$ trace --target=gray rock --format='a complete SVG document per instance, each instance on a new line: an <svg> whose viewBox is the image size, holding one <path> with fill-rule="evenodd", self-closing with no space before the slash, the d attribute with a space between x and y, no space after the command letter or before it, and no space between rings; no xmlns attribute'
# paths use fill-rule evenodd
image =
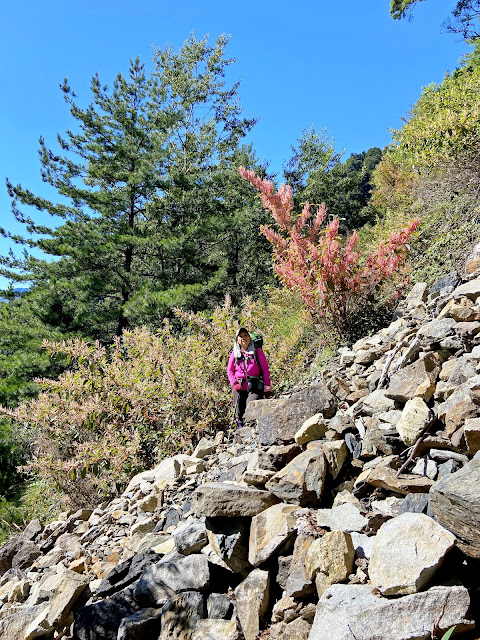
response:
<svg viewBox="0 0 480 640"><path fill-rule="evenodd" d="M318 505L321 501L327 466L321 441L316 441L308 444L306 451L296 457L285 467L271 478L266 484L266 489L284 502L302 505Z"/></svg>
<svg viewBox="0 0 480 640"><path fill-rule="evenodd" d="M298 508L296 505L292 505L281 503L267 509L253 518L250 529L249 546L249 561L254 566L258 566L274 554L288 539L293 533L296 520L294 515Z"/></svg>
<svg viewBox="0 0 480 640"><path fill-rule="evenodd" d="M400 402L406 402L415 397L421 397L425 402L429 401L435 390L435 384L440 368L435 359L427 356L426 358L420 359L391 376L389 385L385 392L387 397Z"/></svg>
<svg viewBox="0 0 480 640"><path fill-rule="evenodd" d="M377 533L369 565L369 574L371 582L383 595L405 595L418 592L428 584L435 572L441 564L446 554L455 544L455 536L426 515L418 513L405 513L382 525Z"/></svg>
<svg viewBox="0 0 480 640"><path fill-rule="evenodd" d="M202 620L198 620L192 636L192 640L238 640L239 634L235 620L207 619Z"/></svg>
<svg viewBox="0 0 480 640"><path fill-rule="evenodd" d="M246 640L256 640L260 630L261 624L268 607L269 593L269 575L267 571L263 571L257 568L252 571L243 582L239 584L235 591L237 614L244 635Z"/></svg>
<svg viewBox="0 0 480 640"><path fill-rule="evenodd" d="M194 554L183 556L173 553L154 565L145 569L135 588L135 598L145 606L153 606L157 607L163 604L177 593L190 590L203 590L208 586L209 578L208 558L201 554Z"/></svg>
<svg viewBox="0 0 480 640"><path fill-rule="evenodd" d="M286 593L291 596L297 599L302 598L310 594L314 593L315 589L314 583L306 565L305 559L308 551L314 540L312 536L299 535L295 541L294 551L286 583Z"/></svg>
<svg viewBox="0 0 480 640"><path fill-rule="evenodd" d="M443 318L441 319L435 319L424 325L420 328L417 335L425 342L438 342L453 334L456 321L450 318Z"/></svg>
<svg viewBox="0 0 480 640"><path fill-rule="evenodd" d="M160 556L152 550L144 553L140 553L119 564L113 569L109 573L101 582L95 593L97 597L107 597L118 591L123 589L139 579L145 567L151 566L160 560Z"/></svg>
<svg viewBox="0 0 480 640"><path fill-rule="evenodd" d="M476 300L480 295L480 278L475 279L461 285L454 290L451 295L452 298L459 298L465 296L472 300Z"/></svg>
<svg viewBox="0 0 480 640"><path fill-rule="evenodd" d="M430 492L430 503L435 519L444 527L453 533L458 538L457 545L468 555L475 558L480 558L480 495L479 491L480 481L480 451L470 462L457 472L443 478L435 483Z"/></svg>
<svg viewBox="0 0 480 640"><path fill-rule="evenodd" d="M285 590L291 563L293 558L293 554L288 556L278 556L278 569L276 577L276 581L280 586L284 590Z"/></svg>
<svg viewBox="0 0 480 640"><path fill-rule="evenodd" d="M233 613L233 604L226 594L220 593L213 593L208 597L207 604L207 614L208 618L230 619Z"/></svg>
<svg viewBox="0 0 480 640"><path fill-rule="evenodd" d="M28 629L32 627L32 623L40 618L44 619L46 613L49 605L44 603L34 606L27 606L14 610L8 615L3 614L3 616L0 620L0 637L3 640L23 640L26 636ZM34 627L38 629L39 635L36 636L29 633L30 638L52 635L53 631L53 627L49 627L43 624L43 630L39 627Z"/></svg>
<svg viewBox="0 0 480 640"><path fill-rule="evenodd" d="M385 391L381 390L375 390L363 399L363 403L362 410L364 414L371 416L375 415L375 414L387 412L395 408L395 401L385 395Z"/></svg>
<svg viewBox="0 0 480 640"><path fill-rule="evenodd" d="M459 633L472 629L475 623L468 617L470 599L467 591L463 586L445 587L434 587L427 591L394 599L388 599L380 596L373 590L371 585L347 585L337 584L330 587L319 601L309 640L354 640L383 640L390 638L397 640L430 640L432 627L438 628L439 633L444 634L451 626L456 625Z"/></svg>
<svg viewBox="0 0 480 640"><path fill-rule="evenodd" d="M144 640L147 638L158 638L161 630L161 620L162 608L146 608L131 616L126 617L121 620L117 634L117 640Z"/></svg>
<svg viewBox="0 0 480 640"><path fill-rule="evenodd" d="M200 486L195 490L192 507L195 514L199 517L216 517L225 516L229 517L250 516L256 515L265 509L280 501L268 491L264 491L236 484L218 483L209 483Z"/></svg>
<svg viewBox="0 0 480 640"><path fill-rule="evenodd" d="M212 548L227 566L236 573L240 573L250 566L248 559L248 524L245 518L235 518L217 517L215 518L207 518L206 524L208 540Z"/></svg>
<svg viewBox="0 0 480 640"><path fill-rule="evenodd" d="M406 513L426 513L428 508L429 502L429 494L425 493L409 493L403 500L399 507L399 515Z"/></svg>
<svg viewBox="0 0 480 640"><path fill-rule="evenodd" d="M187 591L173 597L166 602L162 610L161 623L161 632L157 640L191 640L193 634L198 621L204 618L206 613L204 600L202 595L196 591Z"/></svg>
<svg viewBox="0 0 480 640"><path fill-rule="evenodd" d="M356 557L362 559L370 559L373 548L375 537L373 536L369 536L356 532L351 532L350 536L354 547Z"/></svg>
<svg viewBox="0 0 480 640"><path fill-rule="evenodd" d="M86 606L82 608L76 613L73 630L73 640L117 640L118 629L122 619L133 615L141 608L134 596L134 587L130 586L106 599Z"/></svg>
<svg viewBox="0 0 480 640"><path fill-rule="evenodd" d="M208 543L207 536L207 532L205 522L205 518L201 518L178 528L173 534L175 545L179 553L186 555L193 553L198 553Z"/></svg>
<svg viewBox="0 0 480 640"><path fill-rule="evenodd" d="M317 526L330 528L333 531L339 531L350 532L355 531L360 532L365 528L368 523L368 519L361 515L360 510L353 504L349 503L345 503L330 509L319 509L317 512Z"/></svg>
<svg viewBox="0 0 480 640"><path fill-rule="evenodd" d="M323 383L317 383L302 390L295 392L281 403L273 406L271 411L258 417L258 429L260 442L264 445L280 444L291 441L304 421L316 414L321 413L326 418L330 417L335 413L336 403L334 396ZM273 401L261 401L265 403Z"/></svg>

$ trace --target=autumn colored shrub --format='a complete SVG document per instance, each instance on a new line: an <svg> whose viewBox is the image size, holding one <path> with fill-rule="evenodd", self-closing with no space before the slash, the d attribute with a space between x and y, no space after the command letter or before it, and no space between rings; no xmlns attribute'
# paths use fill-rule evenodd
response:
<svg viewBox="0 0 480 640"><path fill-rule="evenodd" d="M355 232L346 240L338 234L339 220L335 217L323 228L327 208L320 206L312 218L311 207L307 202L298 218L293 216L293 200L291 187L282 184L276 193L271 182L257 177L253 171L240 167L239 173L258 190L263 204L270 211L279 231L265 225L260 230L272 244L274 252L274 270L281 281L290 289L297 292L316 322L325 322L333 327L343 337L349 336L361 310L370 300L374 299L380 285L390 278L405 260L408 240L419 224L419 220L414 220L398 233L392 233L387 241L380 243L375 251L362 259L356 249L359 235Z"/></svg>
<svg viewBox="0 0 480 640"><path fill-rule="evenodd" d="M306 373L317 346L312 334L312 323L296 298L286 291L267 290L265 302L253 302L247 299L241 309L234 309L229 298L210 315L177 310L175 324L181 323L181 332L167 321L156 334L143 327L127 331L108 348L80 340L43 343L51 355L62 354L70 363L70 368L56 380L44 379L37 381L43 388L39 396L12 410L3 409L21 429L29 430L34 441L33 456L24 469L36 477L62 490L73 505L95 504L99 498L109 498L123 488L134 473L154 464L166 456L191 450L201 435L228 428L232 419L231 391L226 374L226 367L236 331L241 324L251 329L261 330L265 339L265 351L270 363L273 382L277 389L293 383Z"/></svg>

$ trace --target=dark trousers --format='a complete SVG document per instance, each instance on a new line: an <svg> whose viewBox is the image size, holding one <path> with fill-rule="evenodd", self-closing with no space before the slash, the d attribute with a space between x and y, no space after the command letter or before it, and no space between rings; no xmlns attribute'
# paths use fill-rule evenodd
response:
<svg viewBox="0 0 480 640"><path fill-rule="evenodd" d="M238 427L241 422L243 425L243 418L247 405L252 401L256 400L263 399L264 395L263 393L259 394L242 390L238 392L233 388L233 400L235 408L235 416Z"/></svg>

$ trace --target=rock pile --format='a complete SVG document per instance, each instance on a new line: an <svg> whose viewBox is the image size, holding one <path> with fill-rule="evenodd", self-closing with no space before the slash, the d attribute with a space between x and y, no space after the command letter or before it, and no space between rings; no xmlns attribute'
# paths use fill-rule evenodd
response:
<svg viewBox="0 0 480 640"><path fill-rule="evenodd" d="M133 478L122 496L93 510L81 509L43 527L36 521L0 548L0 637L4 640L58 639L93 640L177 639L186 640L387 640L423 640L439 637L455 624L455 634L473 640L478 622L480 535L480 278L475 271L463 284L450 275L431 288L417 283L402 305L397 318L389 327L338 352L319 379L282 397L250 404L246 415L247 425L228 440L220 432L214 440L202 440L191 455L180 454Z"/></svg>

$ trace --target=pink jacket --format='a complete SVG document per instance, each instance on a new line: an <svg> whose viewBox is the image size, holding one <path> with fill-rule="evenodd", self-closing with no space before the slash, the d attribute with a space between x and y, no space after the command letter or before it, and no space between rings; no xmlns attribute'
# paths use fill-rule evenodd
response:
<svg viewBox="0 0 480 640"><path fill-rule="evenodd" d="M240 358L236 365L234 352L231 353L228 364L227 371L229 380L232 386L238 381L242 383L242 390L247 390L247 383L245 379L245 369L248 376L263 376L263 381L266 386L271 386L269 370L268 364L264 353L261 348L257 348L256 351L258 360L261 366L261 371L256 362L253 353L247 353L247 357Z"/></svg>

